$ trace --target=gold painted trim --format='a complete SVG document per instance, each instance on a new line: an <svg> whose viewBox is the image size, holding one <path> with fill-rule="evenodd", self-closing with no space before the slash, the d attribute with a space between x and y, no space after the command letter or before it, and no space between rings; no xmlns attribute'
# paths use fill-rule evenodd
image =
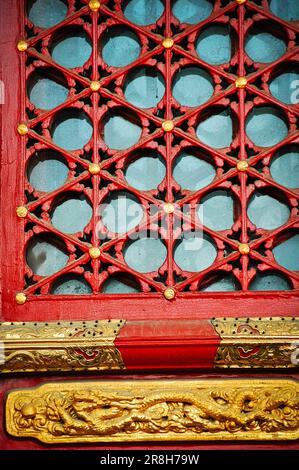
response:
<svg viewBox="0 0 299 470"><path fill-rule="evenodd" d="M115 369L117 370L125 368L120 352L115 346L114 342L125 322L124 320L100 320L102 321L77 322L63 322L35 323L31 322L25 323L18 322L12 323L0 323L0 339L3 349L4 362L0 366L0 372L5 373L16 372L71 371L89 370L94 371Z"/></svg>
<svg viewBox="0 0 299 470"><path fill-rule="evenodd" d="M211 322L215 330L220 337L221 341L216 354L214 366L217 368L291 368L298 367L299 359L299 317L265 317L263 318L213 318Z"/></svg>
<svg viewBox="0 0 299 470"><path fill-rule="evenodd" d="M103 381L48 383L34 389L16 390L9 393L6 404L6 425L8 433L13 436L25 438L32 437L49 444L74 443L149 441L194 441L225 440L293 440L299 438L299 385L296 381L281 379L228 379L210 380L165 380Z"/></svg>

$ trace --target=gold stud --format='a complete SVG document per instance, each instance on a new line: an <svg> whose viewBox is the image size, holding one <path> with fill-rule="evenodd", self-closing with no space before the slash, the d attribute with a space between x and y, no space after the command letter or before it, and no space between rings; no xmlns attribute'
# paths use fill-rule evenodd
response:
<svg viewBox="0 0 299 470"><path fill-rule="evenodd" d="M163 205L163 209L166 214L172 214L174 212L175 208L173 204L171 203L166 203Z"/></svg>
<svg viewBox="0 0 299 470"><path fill-rule="evenodd" d="M243 255L245 255L249 254L250 250L250 246L248 244L242 243L240 243L238 248L240 253Z"/></svg>
<svg viewBox="0 0 299 470"><path fill-rule="evenodd" d="M26 135L28 132L29 131L28 126L24 123L20 123L17 128L18 133L21 135Z"/></svg>
<svg viewBox="0 0 299 470"><path fill-rule="evenodd" d="M19 218L25 218L27 216L28 212L28 211L27 207L23 206L18 206L16 209L16 213Z"/></svg>
<svg viewBox="0 0 299 470"><path fill-rule="evenodd" d="M169 287L164 290L164 297L168 300L173 300L175 297L176 293L174 289L175 288Z"/></svg>
<svg viewBox="0 0 299 470"><path fill-rule="evenodd" d="M94 11L98 11L98 9L99 9L101 5L100 6L100 1L98 0L90 0L89 2L89 6L90 10Z"/></svg>
<svg viewBox="0 0 299 470"><path fill-rule="evenodd" d="M27 298L25 294L21 292L16 294L15 299L17 304L22 305L26 302Z"/></svg>
<svg viewBox="0 0 299 470"><path fill-rule="evenodd" d="M101 253L101 252L100 248L96 247L91 247L89 250L89 254L92 259L98 259L100 257Z"/></svg>
<svg viewBox="0 0 299 470"><path fill-rule="evenodd" d="M247 0L236 0L236 2L240 5L244 4L246 1Z"/></svg>
<svg viewBox="0 0 299 470"><path fill-rule="evenodd" d="M171 132L174 128L175 126L173 121L171 120L166 120L162 122L162 127L165 132Z"/></svg>
<svg viewBox="0 0 299 470"><path fill-rule="evenodd" d="M237 78L235 82L235 86L240 89L242 89L246 87L247 83L247 78L243 76L241 76Z"/></svg>
<svg viewBox="0 0 299 470"><path fill-rule="evenodd" d="M24 40L20 40L17 44L17 47L18 51L22 52L26 51L28 47L28 43Z"/></svg>
<svg viewBox="0 0 299 470"><path fill-rule="evenodd" d="M166 49L170 49L174 45L174 41L173 39L168 37L169 38L165 38L162 42L163 47Z"/></svg>
<svg viewBox="0 0 299 470"><path fill-rule="evenodd" d="M101 170L101 168L99 164L95 163L92 163L90 164L88 169L90 174L95 175L97 175Z"/></svg>
<svg viewBox="0 0 299 470"><path fill-rule="evenodd" d="M247 171L249 167L249 163L245 160L240 160L238 161L236 166L237 166L238 171L243 172Z"/></svg>
<svg viewBox="0 0 299 470"><path fill-rule="evenodd" d="M92 81L90 84L90 88L93 92L97 92L100 88L100 86L101 86L99 81Z"/></svg>

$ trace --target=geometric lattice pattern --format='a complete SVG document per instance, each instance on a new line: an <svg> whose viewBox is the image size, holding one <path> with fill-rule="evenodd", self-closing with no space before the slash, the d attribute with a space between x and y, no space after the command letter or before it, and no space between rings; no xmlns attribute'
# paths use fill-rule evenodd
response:
<svg viewBox="0 0 299 470"><path fill-rule="evenodd" d="M269 169L273 155L286 146L298 142L298 106L283 103L270 93L269 83L273 73L291 62L296 65L299 58L299 22L288 22L274 15L266 0L256 1L215 0L211 14L206 19L194 24L181 23L173 14L171 0L165 0L162 14L154 24L143 26L132 22L122 13L126 3L120 0L87 1L83 0L67 0L67 16L56 25L42 30L25 17L24 37L28 48L20 53L26 80L37 70L61 76L68 89L67 99L50 110L40 110L23 94L22 123L28 125L23 134L25 163L43 150L58 152L68 164L68 178L62 186L48 192L37 191L26 179L24 186L24 205L28 210L24 219L25 250L35 236L52 241L67 258L65 265L52 274L37 275L25 261L24 292L27 296L51 293L51 285L69 273L80 275L89 284L94 295L101 294L108 279L117 276L125 276L142 292L164 292L169 299L179 292L201 291L221 277L230 275L240 290L246 291L258 273L275 273L284 277L292 289L299 289L299 272L280 265L273 254L274 248L294 236L299 227L298 212L298 189L288 188L273 179ZM142 65L162 74L166 91L157 105L151 108L141 108L125 99L124 85L127 75ZM114 233L104 225L97 207L118 192L128 192L142 207L142 221L125 233ZM209 184L195 191L187 190L180 186L173 177L174 162L182 150L191 148L205 156L215 169L216 176ZM199 67L211 77L213 84L213 95L199 106L187 107L173 97L173 83L176 73L185 67ZM124 171L135 153L146 149L158 152L165 164L166 175L157 188L144 191L129 185ZM235 43L230 62L219 65L208 64L196 52L195 45L199 32L213 24L229 26ZM277 143L268 147L259 147L246 133L246 122L253 109L271 106L277 110L287 127L287 135ZM70 69L54 61L50 50L52 37L62 37L70 27L85 31L93 48L89 58L81 67ZM250 28L268 23L284 38L287 51L271 63L254 62L245 51L245 38ZM126 66L116 67L107 65L103 59L101 45L106 32L115 27L126 28L137 36L140 46L140 55ZM76 233L66 233L51 224L52 208L69 193L87 199L92 209L92 217L83 230ZM152 272L140 272L126 263L125 252L135 234L146 238L149 231L163 242L167 253L164 262ZM52 137L56 117L68 111L83 113L92 126L92 136L81 149L69 150L57 144ZM233 225L224 230L214 230L200 221L196 209L202 198L214 190L223 190L235 200ZM176 262L174 253L184 234L201 232L215 249L215 256L209 266L195 272L185 270ZM289 207L289 217L285 223L273 229L261 228L253 224L248 215L249 202L257 191L270 195ZM215 149L197 136L197 126L205 119L224 110L230 114L233 124L233 139L228 147ZM104 125L110 115L122 116L142 129L139 140L128 149L109 149L104 136Z"/></svg>

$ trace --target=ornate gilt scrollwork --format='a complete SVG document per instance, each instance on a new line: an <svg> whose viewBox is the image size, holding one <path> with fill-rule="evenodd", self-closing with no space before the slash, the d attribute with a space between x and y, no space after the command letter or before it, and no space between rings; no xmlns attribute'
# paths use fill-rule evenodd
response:
<svg viewBox="0 0 299 470"><path fill-rule="evenodd" d="M11 392L8 396L6 407L6 423L9 434L19 437L32 437L46 443L155 441L210 440L290 440L299 438L299 388L297 383L290 380L250 380L246 379L230 380L211 380L153 380L53 383L43 385L37 389L18 390Z"/></svg>

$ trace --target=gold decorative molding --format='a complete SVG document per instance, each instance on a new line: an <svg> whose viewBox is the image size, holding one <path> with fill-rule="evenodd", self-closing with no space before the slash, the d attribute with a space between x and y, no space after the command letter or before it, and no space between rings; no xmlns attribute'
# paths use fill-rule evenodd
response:
<svg viewBox="0 0 299 470"><path fill-rule="evenodd" d="M299 361L299 318L291 317L262 317L257 318L215 318L210 320L221 340L217 352L214 365L218 368L291 368L298 367Z"/></svg>
<svg viewBox="0 0 299 470"><path fill-rule="evenodd" d="M63 321L59 322L39 323L30 322L26 323L17 322L13 323L0 323L0 341L3 346L3 363L0 363L0 372L4 373L15 372L68 371L72 370L76 371L85 370L93 371L98 370L122 369L125 367L119 350L115 347L114 342L121 328L125 325L125 320L103 320L84 322L79 321L69 322Z"/></svg>
<svg viewBox="0 0 299 470"><path fill-rule="evenodd" d="M294 440L299 438L299 385L296 381L281 379L264 380L248 379L232 379L210 380L165 380L103 381L48 383L34 389L17 390L9 393L6 404L6 425L8 433L13 436L25 438L32 437L49 444L70 443L153 441L260 440Z"/></svg>

